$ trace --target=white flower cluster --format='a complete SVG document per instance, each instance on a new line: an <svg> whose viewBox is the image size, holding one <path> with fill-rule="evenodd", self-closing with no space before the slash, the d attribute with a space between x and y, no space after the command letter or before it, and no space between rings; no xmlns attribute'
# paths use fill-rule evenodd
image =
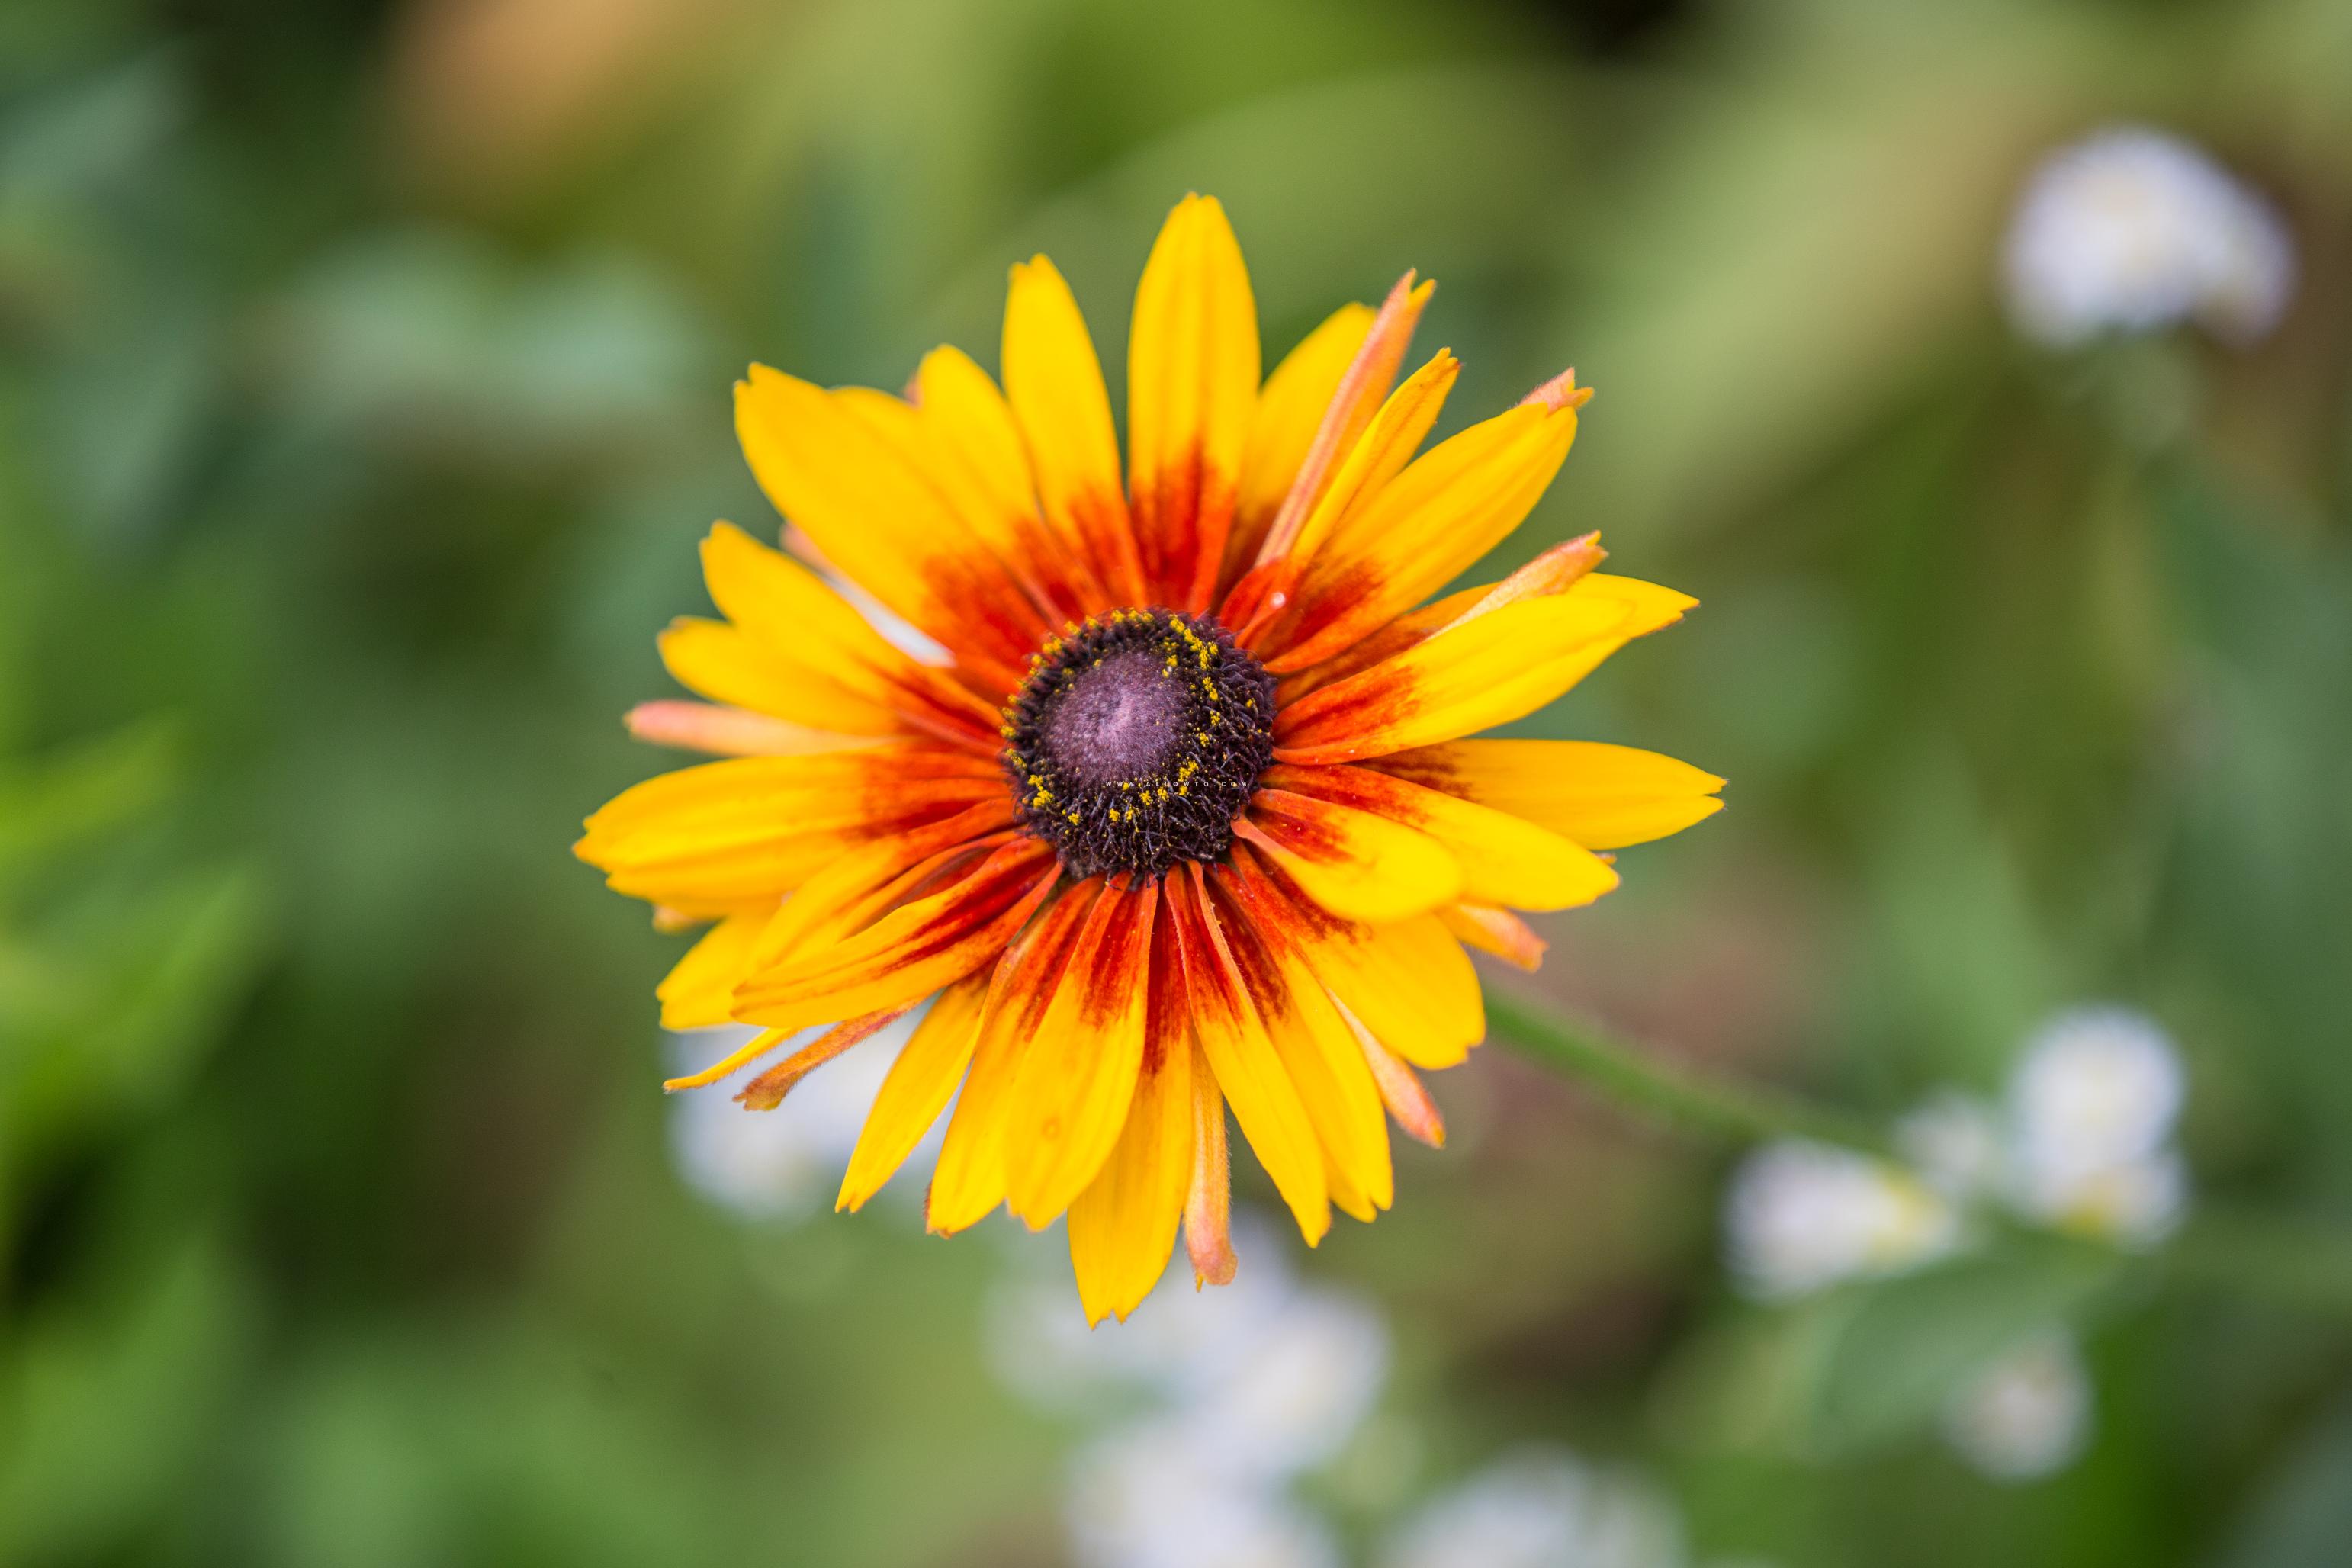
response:
<svg viewBox="0 0 2352 1568"><path fill-rule="evenodd" d="M2186 1092L2179 1052L2158 1025L2121 1007L2088 1007L2057 1015L2030 1037L1999 1105L1953 1091L1937 1095L1900 1124L1901 1163L1793 1140L1758 1149L1737 1170L1725 1198L1725 1228L1729 1268L1743 1290L1764 1300L1790 1300L1842 1283L1902 1273L1966 1245L1971 1209L1994 1204L2035 1225L2126 1246L2148 1246L2178 1226L2189 1196L2186 1167L2172 1140ZM2047 1474L2071 1461L2086 1439L2092 1392L2071 1339L2054 1330L1994 1362L1958 1394L1946 1415L1946 1434L1957 1451L1989 1475L2007 1480Z"/></svg>
<svg viewBox="0 0 2352 1568"><path fill-rule="evenodd" d="M2012 216L2003 256L2006 289L2012 318L2027 336L2053 347L2072 347L2105 331L2145 332L2193 320L2231 343L2250 343L2268 333L2283 315L2294 288L2296 259L2286 229L2269 205L2194 146L2178 137L2146 128L2122 127L2102 132L2050 155L2031 176Z"/></svg>
<svg viewBox="0 0 2352 1568"><path fill-rule="evenodd" d="M1745 1289L1764 1300L1790 1300L1844 1281L1898 1273L1949 1252L1964 1240L1966 1211L1976 1203L2000 1203L2028 1220L2067 1232L2133 1246L2158 1240L2178 1224L2187 1198L2186 1165L2170 1142L2186 1090L2179 1057L2162 1029L2140 1015L2111 1006L2059 1014L2029 1039L2000 1106L1953 1091L1939 1094L1903 1121L1897 1137L1907 1164L1791 1139L1764 1145L1741 1163L1727 1191L1724 1218L1731 1268Z"/></svg>
<svg viewBox="0 0 2352 1568"><path fill-rule="evenodd" d="M1980 1199L2000 1202L2030 1221L2064 1232L2132 1246L2158 1241L2179 1223L2188 1194L2187 1167L2170 1142L2186 1090L2179 1054L2161 1029L2142 1016L2117 1007L2094 1007L2061 1014L2030 1038L2000 1107L1959 1093L1943 1093L1903 1122L1901 1146L1930 1184L1955 1205Z"/></svg>
<svg viewBox="0 0 2352 1568"><path fill-rule="evenodd" d="M672 1095L670 1124L674 1162L683 1179L705 1198L748 1219L793 1219L829 1207L879 1087L921 1015L904 1017L805 1078L774 1110L750 1111L731 1099L740 1084L732 1080ZM670 1047L683 1074L741 1047L757 1032L746 1026L673 1033ZM918 1184L896 1181L887 1192L919 1194ZM908 1163L919 1167L927 1163L920 1150ZM747 1081L759 1069L747 1067L739 1077ZM934 1144L941 1133L935 1126L929 1140Z"/></svg>
<svg viewBox="0 0 2352 1568"><path fill-rule="evenodd" d="M1236 1247L1249 1260L1230 1287L1196 1292L1180 1266L1127 1322L1089 1331L1058 1273L1021 1279L1003 1291L992 1317L992 1351L1001 1375L1018 1393L1045 1407L1105 1416L1105 1427L1081 1448L1074 1466L1065 1508L1075 1559L1089 1568L1185 1568L1210 1563L1244 1568L1337 1568L1342 1555L1328 1523L1291 1497L1292 1482L1333 1459L1363 1426L1386 1382L1391 1347L1385 1321L1357 1297L1301 1283L1290 1273L1277 1233L1247 1215L1235 1215Z"/></svg>
<svg viewBox="0 0 2352 1568"><path fill-rule="evenodd" d="M1899 1273L1951 1249L1958 1237L1958 1214L1946 1199L1901 1165L1832 1147L1794 1140L1768 1144L1751 1154L1736 1173L1727 1198L1726 1225L1732 1272L1746 1290L1763 1300L1789 1300L1846 1280Z"/></svg>
<svg viewBox="0 0 2352 1568"><path fill-rule="evenodd" d="M1590 1465L1562 1449L1531 1447L1505 1456L1469 1479L1425 1504L1393 1534L1381 1561L1385 1568L1681 1568L1686 1561L1679 1516L1665 1498L1638 1478Z"/></svg>
<svg viewBox="0 0 2352 1568"><path fill-rule="evenodd" d="M2185 1098L2185 1077L2178 1053L2162 1029L2140 1015L2112 1006L2074 1011L2053 1019L2034 1037L2011 1080L2007 1105L2011 1150L2008 1199L2023 1214L2069 1232L2138 1245L2158 1240L2177 1226L2187 1201L2186 1164L2170 1141Z"/></svg>

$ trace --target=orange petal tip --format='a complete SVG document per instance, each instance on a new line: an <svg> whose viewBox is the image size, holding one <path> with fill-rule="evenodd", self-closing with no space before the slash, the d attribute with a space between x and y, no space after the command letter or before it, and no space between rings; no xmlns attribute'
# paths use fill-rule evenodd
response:
<svg viewBox="0 0 2352 1568"><path fill-rule="evenodd" d="M1552 412L1580 409L1592 398L1594 389L1589 386L1580 387L1576 384L1574 368L1570 367L1532 390L1521 400L1521 405L1540 405Z"/></svg>

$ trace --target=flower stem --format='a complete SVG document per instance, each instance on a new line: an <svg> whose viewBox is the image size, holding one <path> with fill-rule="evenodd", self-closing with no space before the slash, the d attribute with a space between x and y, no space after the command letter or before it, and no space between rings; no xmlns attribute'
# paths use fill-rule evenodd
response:
<svg viewBox="0 0 2352 1568"><path fill-rule="evenodd" d="M1662 1058L1643 1048L1612 1037L1587 1024L1567 1022L1490 987L1486 1001L1490 1026L1523 1054L1581 1082L1622 1108L1665 1121L1685 1130L1742 1143L1782 1137L1806 1138L1882 1157L1890 1152L1886 1139L1866 1122L1768 1087L1733 1082Z"/></svg>
<svg viewBox="0 0 2352 1568"><path fill-rule="evenodd" d="M2189 1288L2202 1287L2226 1294L2256 1299L2283 1309L2313 1311L2340 1318L2352 1313L2352 1234L2339 1224L2209 1203L2191 1215L2179 1234L2150 1259L2161 1278Z"/></svg>

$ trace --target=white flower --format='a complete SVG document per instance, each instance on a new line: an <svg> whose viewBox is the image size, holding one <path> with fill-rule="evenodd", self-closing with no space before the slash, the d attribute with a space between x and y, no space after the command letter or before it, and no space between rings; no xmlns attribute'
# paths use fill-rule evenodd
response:
<svg viewBox="0 0 2352 1568"><path fill-rule="evenodd" d="M684 1179L705 1197L748 1217L795 1217L830 1205L875 1096L920 1015L909 1015L807 1076L773 1111L751 1111L731 1099L741 1084L734 1079L674 1095L670 1108L673 1156ZM758 1031L732 1026L671 1035L672 1052L686 1071L738 1049ZM746 1080L759 1069L748 1067L739 1077Z"/></svg>
<svg viewBox="0 0 2352 1568"><path fill-rule="evenodd" d="M2021 1142L2039 1160L2098 1168L2138 1158L2159 1150L2173 1130L2185 1097L2185 1078L2177 1051L2164 1030L2144 1016L2121 1007L2081 1008L2057 1016L2035 1033L2011 1078L2011 1117Z"/></svg>
<svg viewBox="0 0 2352 1568"><path fill-rule="evenodd" d="M1066 1500L1066 1518L1076 1561L1087 1568L1339 1568L1341 1554L1328 1528L1268 1487L1235 1479L1217 1448L1203 1444L1203 1433L1179 1421L1142 1422L1087 1446L1076 1461Z"/></svg>
<svg viewBox="0 0 2352 1568"><path fill-rule="evenodd" d="M989 1348L999 1376L1016 1392L1044 1407L1067 1409L1147 1398L1162 1402L1186 1399L1228 1378L1299 1294L1282 1236L1256 1215L1242 1210L1233 1216L1234 1245L1245 1262L1230 1286L1198 1291L1181 1259L1142 1306L1125 1321L1090 1330L1068 1287L1066 1263L1058 1246L1042 1239L1031 1248L1036 1267L1006 1282L992 1299L988 1323Z"/></svg>
<svg viewBox="0 0 2352 1568"><path fill-rule="evenodd" d="M2012 1200L2024 1214L2061 1227L2106 1238L2145 1242L2163 1235L2178 1221L2187 1196L2186 1169L2168 1143L2185 1098L2185 1075L2178 1054L2167 1035L2148 1018L2120 1008L2098 1006L2059 1015L2036 1034L2011 1079L2010 1100L2012 1133Z"/></svg>
<svg viewBox="0 0 2352 1568"><path fill-rule="evenodd" d="M1790 1140L1768 1144L1748 1156L1735 1174L1727 1199L1725 1215L1732 1269L1750 1293L1765 1299L1790 1299L1852 1279L1899 1272L1948 1251L1958 1240L1958 1218L1955 1209L1908 1171L1889 1163L1812 1142Z"/></svg>
<svg viewBox="0 0 2352 1568"><path fill-rule="evenodd" d="M1302 1285L1290 1271L1279 1233L1255 1215L1235 1215L1235 1246L1247 1260L1230 1287L1199 1291L1180 1266L1124 1323L1108 1322L1089 1331L1063 1279L1023 1279L999 1293L991 1318L991 1350L1001 1376L1018 1392L1043 1405L1065 1410L1151 1411L1153 1420L1237 1484L1278 1483L1332 1459L1360 1428L1384 1387L1391 1359L1387 1324L1371 1307L1349 1293Z"/></svg>
<svg viewBox="0 0 2352 1568"><path fill-rule="evenodd" d="M1354 1297L1329 1291L1300 1292L1270 1321L1226 1374L1198 1391L1181 1417L1234 1468L1265 1476L1287 1476L1313 1468L1335 1458L1370 1414L1386 1381L1391 1354L1387 1326L1371 1308Z"/></svg>
<svg viewBox="0 0 2352 1568"><path fill-rule="evenodd" d="M2014 213L2005 246L2006 284L2011 313L2026 335L2054 347L2072 346L2107 330L2144 331L2195 319L2231 342L2249 342L2267 333L2282 314L2294 286L2294 257L2284 226L2270 206L2198 149L2177 137L2147 129L2117 127L2052 153L2032 176Z"/></svg>
<svg viewBox="0 0 2352 1568"><path fill-rule="evenodd" d="M2019 1173L2015 1203L2021 1212L2055 1228L2095 1238L2142 1245L2160 1240L2177 1227L2188 1204L2187 1167L2176 1152L2167 1151L2097 1167L2071 1163L2026 1163Z"/></svg>
<svg viewBox="0 0 2352 1568"><path fill-rule="evenodd" d="M1393 1535L1381 1560L1385 1568L1678 1568L1685 1560L1680 1522L1667 1503L1646 1485L1621 1474L1595 1469L1562 1450L1531 1447L1502 1458L1469 1480L1423 1507Z"/></svg>
<svg viewBox="0 0 2352 1568"><path fill-rule="evenodd" d="M2005 1131L1997 1108L1974 1096L1946 1089L1934 1097L1898 1123L1895 1139L1904 1155L1936 1191L1956 1203L1996 1193L2004 1186L2009 1160Z"/></svg>
<svg viewBox="0 0 2352 1568"><path fill-rule="evenodd" d="M2056 1330L2035 1338L1996 1360L1957 1393L1944 1411L1943 1430L1949 1444L1971 1466L1997 1480L2024 1480L2051 1475L2072 1463L2084 1447L2090 1431L2092 1390L2078 1351L2069 1335Z"/></svg>

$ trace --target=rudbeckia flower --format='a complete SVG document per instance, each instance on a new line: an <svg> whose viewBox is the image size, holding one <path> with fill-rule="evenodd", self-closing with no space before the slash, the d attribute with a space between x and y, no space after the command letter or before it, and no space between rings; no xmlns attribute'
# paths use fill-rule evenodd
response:
<svg viewBox="0 0 2352 1568"><path fill-rule="evenodd" d="M1229 1280L1227 1109L1311 1245L1339 1210L1369 1221L1393 1195L1386 1116L1431 1143L1444 1131L1415 1070L1452 1067L1484 1036L1481 993L1465 945L1532 968L1544 945L1515 912L1585 905L1618 884L1605 851L1672 834L1714 812L1721 780L1664 756L1608 744L1464 738L1544 706L1627 642L1676 621L1693 599L1601 572L1594 535L1557 546L1503 580L1431 597L1512 532L1562 465L1589 394L1569 374L1417 457L1458 371L1445 351L1396 382L1430 287L1406 275L1378 310L1350 304L1317 327L1263 382L1254 299L1237 243L1217 202L1190 196L1168 218L1139 282L1130 331L1124 480L1108 393L1086 324L1062 276L1042 257L1012 269L999 382L952 347L928 354L905 395L821 387L761 365L736 387L737 430L754 476L787 521L787 555L722 522L702 547L718 619L681 618L660 639L669 672L709 702L651 702L630 715L639 737L727 758L650 779L591 816L577 852L668 925L710 924L657 990L667 1027L750 1023L761 1034L677 1089L710 1084L825 1026L737 1096L772 1108L803 1076L929 1001L864 1125L837 1206L866 1203L955 1100L927 1197L929 1228L953 1234L1004 1205L1034 1228L1064 1216L1087 1316L1126 1315L1163 1273L1181 1225L1198 1282Z"/></svg>

